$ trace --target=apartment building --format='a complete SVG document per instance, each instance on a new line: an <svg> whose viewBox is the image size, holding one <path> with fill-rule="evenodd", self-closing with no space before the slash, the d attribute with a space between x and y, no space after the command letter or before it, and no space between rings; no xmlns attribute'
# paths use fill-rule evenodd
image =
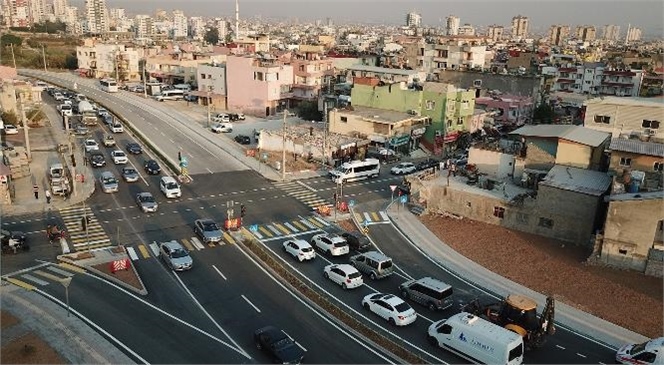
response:
<svg viewBox="0 0 664 365"><path fill-rule="evenodd" d="M593 95L634 96L639 95L643 74L643 70L620 70L612 69L603 63L586 63L582 65L559 67L557 71L557 77L553 84L551 90L555 92L562 91Z"/></svg>
<svg viewBox="0 0 664 365"><path fill-rule="evenodd" d="M512 18L511 29L511 33L512 39L517 40L521 40L527 38L529 25L529 18L521 15L518 15Z"/></svg>
<svg viewBox="0 0 664 365"><path fill-rule="evenodd" d="M87 22L86 32L93 34L101 34L109 31L110 24L108 11L105 0L85 0L86 24Z"/></svg>
<svg viewBox="0 0 664 365"><path fill-rule="evenodd" d="M136 49L120 44L107 44L97 43L91 39L86 39L83 46L78 46L76 50L78 62L78 67L81 73L91 77L100 79L105 78L114 78L121 82L126 81L137 81L141 79L139 71L139 55Z"/></svg>
<svg viewBox="0 0 664 365"><path fill-rule="evenodd" d="M643 98L631 98L603 97L589 100L584 103L585 110L584 121L584 126L594 129L610 133L616 138L623 134L639 136L646 141L653 141L664 142L664 126L662 126L664 111L664 104L661 99Z"/></svg>
<svg viewBox="0 0 664 365"><path fill-rule="evenodd" d="M460 24L460 18L454 15L451 15L446 18L446 35L451 36L458 35L458 31Z"/></svg>
<svg viewBox="0 0 664 365"><path fill-rule="evenodd" d="M534 108L533 98L529 96L509 95L496 95L476 98L475 103L476 107L489 111L498 111L493 117L494 122L508 126L521 126L529 122L531 119Z"/></svg>
<svg viewBox="0 0 664 365"><path fill-rule="evenodd" d="M444 44L436 44L434 47L433 68L441 70L453 70L464 71L474 69L483 69L486 62L486 45L476 45L471 43L467 43L461 40L447 40Z"/></svg>
<svg viewBox="0 0 664 365"><path fill-rule="evenodd" d="M570 27L567 25L552 25L550 28L548 37L550 45L561 46L565 45L569 37L570 33Z"/></svg>
<svg viewBox="0 0 664 365"><path fill-rule="evenodd" d="M134 24L135 34L137 38L150 38L155 32L155 28L153 18L148 15L136 15L134 20Z"/></svg>
<svg viewBox="0 0 664 365"><path fill-rule="evenodd" d="M173 11L172 30L172 39L180 39L188 37L188 22L187 18L182 11L178 10Z"/></svg>
<svg viewBox="0 0 664 365"><path fill-rule="evenodd" d="M497 42L501 40L502 40L504 33L504 27L499 25L490 25L487 30L487 37L491 39L492 41Z"/></svg>
<svg viewBox="0 0 664 365"><path fill-rule="evenodd" d="M197 83L198 89L196 92L192 92L191 94L199 97L205 102L209 98L211 104L216 108L227 109L227 94L226 63L212 62L198 65L197 72Z"/></svg>
<svg viewBox="0 0 664 365"><path fill-rule="evenodd" d="M616 25L606 25L603 27L602 34L602 38L607 41L618 41L620 37L620 26Z"/></svg>
<svg viewBox="0 0 664 365"><path fill-rule="evenodd" d="M581 25L576 28L576 39L579 40L586 42L591 42L595 40L596 38L596 30L595 26L591 25Z"/></svg>
<svg viewBox="0 0 664 365"><path fill-rule="evenodd" d="M293 97L294 105L301 101L313 101L317 100L323 88L329 85L331 86L332 80L335 74L333 59L321 58L319 54L313 53L305 53L303 54L297 54L290 64L293 68L294 79L293 82Z"/></svg>

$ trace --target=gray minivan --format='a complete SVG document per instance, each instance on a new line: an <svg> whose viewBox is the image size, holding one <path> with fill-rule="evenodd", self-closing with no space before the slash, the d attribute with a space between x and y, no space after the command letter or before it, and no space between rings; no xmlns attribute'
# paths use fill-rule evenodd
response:
<svg viewBox="0 0 664 365"><path fill-rule="evenodd" d="M350 264L362 272L369 275L370 279L373 280L386 277L392 274L394 269L392 259L377 251L370 251L350 257Z"/></svg>
<svg viewBox="0 0 664 365"><path fill-rule="evenodd" d="M453 291L451 286L437 279L429 277L425 277L417 280L410 280L403 283L399 286L402 296L405 300L409 298L418 303L427 307L432 311L449 309L452 306L453 302L451 298Z"/></svg>
<svg viewBox="0 0 664 365"><path fill-rule="evenodd" d="M111 193L118 192L118 181L115 177L112 172L108 171L104 171L101 175L99 180L102 187L103 192L106 193Z"/></svg>

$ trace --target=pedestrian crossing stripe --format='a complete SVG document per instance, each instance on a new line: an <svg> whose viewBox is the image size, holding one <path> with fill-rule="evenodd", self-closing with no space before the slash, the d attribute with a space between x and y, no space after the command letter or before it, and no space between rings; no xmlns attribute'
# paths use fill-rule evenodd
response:
<svg viewBox="0 0 664 365"><path fill-rule="evenodd" d="M67 270L72 271L83 274L84 273L86 273L86 270L77 266L64 262L62 262L57 265Z"/></svg>
<svg viewBox="0 0 664 365"><path fill-rule="evenodd" d="M33 273L51 280L58 282L62 282L63 278L60 277L40 270L36 270L31 272L33 272Z"/></svg>
<svg viewBox="0 0 664 365"><path fill-rule="evenodd" d="M302 219L301 222L301 223L305 225L310 229L316 229L316 226L314 225L306 219Z"/></svg>
<svg viewBox="0 0 664 365"><path fill-rule="evenodd" d="M71 244L75 250L84 249L93 249L111 246L112 242L89 206L74 206L65 208L59 210L62 219L65 225L68 235L67 241ZM82 226L82 220L85 216L89 221L87 225L87 232Z"/></svg>
<svg viewBox="0 0 664 365"><path fill-rule="evenodd" d="M291 231L296 233L299 232L299 229L295 228L290 222L285 222L284 225L285 226L291 230Z"/></svg>
<svg viewBox="0 0 664 365"><path fill-rule="evenodd" d="M139 243L138 248L140 252L144 259L145 258L149 258L150 256L148 250L144 244L140 244Z"/></svg>
<svg viewBox="0 0 664 365"><path fill-rule="evenodd" d="M132 261L134 261L138 260L138 256L135 251L133 247L126 247L126 250L128 255Z"/></svg>
<svg viewBox="0 0 664 365"><path fill-rule="evenodd" d="M308 221L314 225L318 228L323 228L323 225L317 221L317 220L312 217L307 219L309 220Z"/></svg>
<svg viewBox="0 0 664 365"><path fill-rule="evenodd" d="M385 211L381 211L379 212L383 221L389 221L389 218Z"/></svg>
<svg viewBox="0 0 664 365"><path fill-rule="evenodd" d="M203 244L201 242L197 237L191 237L191 242L194 247L198 250L201 250L205 248Z"/></svg>
<svg viewBox="0 0 664 365"><path fill-rule="evenodd" d="M154 257L158 257L160 252L160 249L157 243L155 242L149 244L150 251L151 251ZM144 257L146 259L150 257L147 251L146 250Z"/></svg>
<svg viewBox="0 0 664 365"><path fill-rule="evenodd" d="M271 225L267 225L267 228L271 230L276 236L281 236L281 234L276 228Z"/></svg>
<svg viewBox="0 0 664 365"><path fill-rule="evenodd" d="M377 213L375 212L371 212L371 216L373 219L373 221L380 221L381 219L379 218Z"/></svg>
<svg viewBox="0 0 664 365"><path fill-rule="evenodd" d="M8 282L27 290L31 291L36 289L36 287L32 285L21 280L16 279L11 277L4 279Z"/></svg>
<svg viewBox="0 0 664 365"><path fill-rule="evenodd" d="M308 229L303 225L303 224L296 220L292 221L293 225L297 226L301 231L304 231Z"/></svg>
<svg viewBox="0 0 664 365"><path fill-rule="evenodd" d="M272 237L273 237L272 233L269 232L266 227L262 226L259 226L259 229L262 233L271 238ZM258 237L261 238L263 237Z"/></svg>
<svg viewBox="0 0 664 365"><path fill-rule="evenodd" d="M45 286L49 284L48 282L40 279L30 274L25 274L21 275L21 277L29 281L41 286Z"/></svg>
<svg viewBox="0 0 664 365"><path fill-rule="evenodd" d="M63 270L62 270L55 266L47 266L46 269L61 275L67 277L72 277L74 274L70 272Z"/></svg>
<svg viewBox="0 0 664 365"><path fill-rule="evenodd" d="M191 243L186 239L182 239L182 242L188 251L193 251L194 249Z"/></svg>
<svg viewBox="0 0 664 365"><path fill-rule="evenodd" d="M290 232L284 227L280 224L276 223L273 223L274 226L286 235L290 234Z"/></svg>

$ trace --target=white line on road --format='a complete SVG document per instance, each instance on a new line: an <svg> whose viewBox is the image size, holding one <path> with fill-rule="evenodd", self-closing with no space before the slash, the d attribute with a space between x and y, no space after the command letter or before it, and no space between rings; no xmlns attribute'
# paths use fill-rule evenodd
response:
<svg viewBox="0 0 664 365"><path fill-rule="evenodd" d="M586 358L588 356L578 353L575 354L583 358Z"/></svg>
<svg viewBox="0 0 664 365"><path fill-rule="evenodd" d="M212 171L208 168L205 169L211 174L213 174L213 171Z"/></svg>
<svg viewBox="0 0 664 365"><path fill-rule="evenodd" d="M213 269L225 280L227 280L227 279L223 273L214 265L212 265Z"/></svg>
<svg viewBox="0 0 664 365"><path fill-rule="evenodd" d="M299 180L298 180L295 182L302 186L313 192L317 192L318 191L314 188L310 186Z"/></svg>
<svg viewBox="0 0 664 365"><path fill-rule="evenodd" d="M282 331L292 341L304 351L307 352L309 351L305 348L291 336L289 334L282 330Z"/></svg>
<svg viewBox="0 0 664 365"><path fill-rule="evenodd" d="M555 346L561 349L564 350L565 350L565 347L558 345Z"/></svg>
<svg viewBox="0 0 664 365"><path fill-rule="evenodd" d="M261 310L257 307L247 298L243 295L240 296L251 306L259 313L261 313Z"/></svg>

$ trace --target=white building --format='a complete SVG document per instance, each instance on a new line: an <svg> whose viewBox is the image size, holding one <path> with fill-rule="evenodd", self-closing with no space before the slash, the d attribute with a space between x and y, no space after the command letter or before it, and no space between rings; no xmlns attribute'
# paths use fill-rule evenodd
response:
<svg viewBox="0 0 664 365"><path fill-rule="evenodd" d="M458 32L460 24L460 18L456 16L452 15L451 15L447 17L446 22L446 34L449 35L458 35Z"/></svg>
<svg viewBox="0 0 664 365"><path fill-rule="evenodd" d="M190 36L194 39L198 40L202 40L204 36L206 31L205 27L206 25L205 20L201 17L191 17L189 20L189 24Z"/></svg>
<svg viewBox="0 0 664 365"><path fill-rule="evenodd" d="M588 100L584 103L586 109L584 119L584 126L590 128L601 131L611 133L613 138L617 138L622 134L634 134L648 136L649 138L664 139L664 125L660 126L664 112L664 104L656 99L644 98L628 98L605 97Z"/></svg>
<svg viewBox="0 0 664 365"><path fill-rule="evenodd" d="M421 15L415 12L411 12L406 15L406 26L416 28L421 26L422 19Z"/></svg>
<svg viewBox="0 0 664 365"><path fill-rule="evenodd" d="M140 76L138 64L139 56L137 49L127 47L121 44L95 44L95 41L91 39L86 39L83 46L78 46L76 50L78 61L78 68L82 70L87 70L89 76L100 79L109 77L114 78L120 81L136 81L140 80Z"/></svg>
<svg viewBox="0 0 664 365"><path fill-rule="evenodd" d="M31 25L31 16L30 5L28 0L3 0L2 7L3 20L5 25L9 27L26 27Z"/></svg>
<svg viewBox="0 0 664 365"><path fill-rule="evenodd" d="M228 23L227 21L223 19L217 18L215 21L216 29L217 27L220 42L225 42L228 32Z"/></svg>
<svg viewBox="0 0 664 365"><path fill-rule="evenodd" d="M76 34L81 34L82 30L79 19L78 14L78 7L72 6L68 6L65 11L65 16L63 21L65 22L67 31Z"/></svg>
<svg viewBox="0 0 664 365"><path fill-rule="evenodd" d="M40 23L45 21L45 5L44 0L30 0L30 10L31 14L30 15L32 23Z"/></svg>
<svg viewBox="0 0 664 365"><path fill-rule="evenodd" d="M226 83L226 64L214 62L207 64L199 64L197 71L197 81L199 96L207 95L207 92L210 92L210 96L217 98L220 96L225 97L227 94Z"/></svg>
<svg viewBox="0 0 664 365"><path fill-rule="evenodd" d="M512 39L517 39L521 40L527 38L529 25L529 18L521 15L518 15L512 18L512 23L511 31Z"/></svg>
<svg viewBox="0 0 664 365"><path fill-rule="evenodd" d="M99 34L104 33L109 31L109 18L108 11L105 0L85 0L86 18L87 23L87 27L86 32L94 34Z"/></svg>
<svg viewBox="0 0 664 365"><path fill-rule="evenodd" d="M57 19L65 23L67 23L66 19L67 9L69 7L68 0L53 0L53 12Z"/></svg>
<svg viewBox="0 0 664 365"><path fill-rule="evenodd" d="M150 38L154 33L155 28L154 25L153 18L148 15L136 15L134 20L134 24L135 32L137 38Z"/></svg>
<svg viewBox="0 0 664 365"><path fill-rule="evenodd" d="M470 36L474 36L476 33L475 27L467 23L458 28L458 35Z"/></svg>
<svg viewBox="0 0 664 365"><path fill-rule="evenodd" d="M182 11L176 9L173 13L172 36L173 39L187 38L188 34L188 29L187 18Z"/></svg>
<svg viewBox="0 0 664 365"><path fill-rule="evenodd" d="M642 32L640 28L630 26L628 29L626 37L626 41L627 43L636 41L640 41L642 36Z"/></svg>
<svg viewBox="0 0 664 365"><path fill-rule="evenodd" d="M433 68L440 70L469 70L475 68L484 68L486 61L486 45L468 45L461 42L449 42L445 44L436 44L434 47Z"/></svg>
<svg viewBox="0 0 664 365"><path fill-rule="evenodd" d="M620 26L616 25L605 25L603 28L602 37L604 40L611 41L618 41L620 37Z"/></svg>
<svg viewBox="0 0 664 365"><path fill-rule="evenodd" d="M487 33L487 37L494 41L495 42L502 40L504 33L504 27L499 25L490 25L488 28Z"/></svg>
<svg viewBox="0 0 664 365"><path fill-rule="evenodd" d="M617 70L608 68L604 63L587 63L577 66L572 65L565 67L559 67L557 71L557 77L551 88L552 92L564 91L590 95L607 95L631 97L638 96L643 76L643 70Z"/></svg>

